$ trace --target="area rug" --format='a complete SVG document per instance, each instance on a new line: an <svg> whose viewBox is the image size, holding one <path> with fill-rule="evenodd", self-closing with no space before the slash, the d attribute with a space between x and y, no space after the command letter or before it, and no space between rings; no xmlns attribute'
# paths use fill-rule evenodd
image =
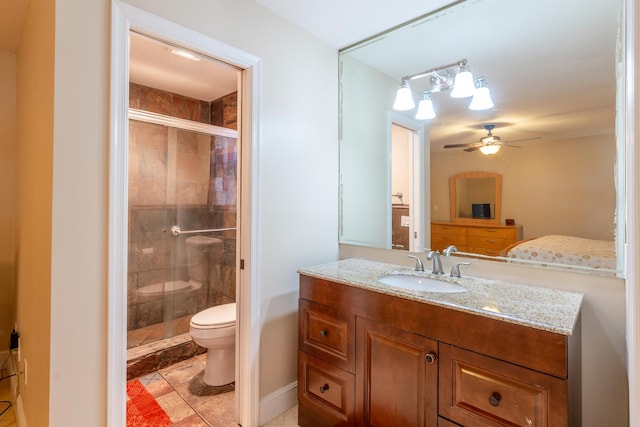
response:
<svg viewBox="0 0 640 427"><path fill-rule="evenodd" d="M127 393L128 397L127 404L127 427L155 427L170 426L172 421L163 409L157 402L153 396L149 393L139 380L135 379L127 382Z"/></svg>

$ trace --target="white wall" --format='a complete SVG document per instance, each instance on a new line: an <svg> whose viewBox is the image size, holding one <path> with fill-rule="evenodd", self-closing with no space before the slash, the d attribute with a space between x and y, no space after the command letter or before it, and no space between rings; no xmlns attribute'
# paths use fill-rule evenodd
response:
<svg viewBox="0 0 640 427"><path fill-rule="evenodd" d="M389 180L391 165L389 161L391 150L389 142L390 134L388 123L389 105L392 105L398 83L356 60L347 56L342 56L340 65L342 82L341 91L340 119L342 124L340 139L340 162L348 164L353 167L341 170L340 185L340 238L342 242L378 247L390 247L391 208L389 203L391 191Z"/></svg>

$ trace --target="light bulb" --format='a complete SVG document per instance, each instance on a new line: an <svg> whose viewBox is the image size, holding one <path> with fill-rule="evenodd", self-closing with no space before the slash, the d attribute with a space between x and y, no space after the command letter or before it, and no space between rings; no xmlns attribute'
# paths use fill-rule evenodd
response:
<svg viewBox="0 0 640 427"><path fill-rule="evenodd" d="M473 77L471 72L468 66L464 65L460 65L454 81L454 86L450 95L451 97L456 98L463 98L473 96L475 92L475 86Z"/></svg>
<svg viewBox="0 0 640 427"><path fill-rule="evenodd" d="M481 154L489 155L497 153L500 149L500 145L484 145L479 148L479 150L483 153Z"/></svg>
<svg viewBox="0 0 640 427"><path fill-rule="evenodd" d="M436 114L434 110L432 101L430 96L428 92L424 92L423 97L418 106L418 110L415 116L416 120L424 120L436 118Z"/></svg>
<svg viewBox="0 0 640 427"><path fill-rule="evenodd" d="M413 109L415 106L411 89L407 81L403 80L400 88L398 89L393 107L394 110L400 111Z"/></svg>
<svg viewBox="0 0 640 427"><path fill-rule="evenodd" d="M490 92L486 82L484 78L482 76L476 80L477 89L476 89L472 100L469 106L469 109L474 110L484 110L492 108L494 104L491 98Z"/></svg>

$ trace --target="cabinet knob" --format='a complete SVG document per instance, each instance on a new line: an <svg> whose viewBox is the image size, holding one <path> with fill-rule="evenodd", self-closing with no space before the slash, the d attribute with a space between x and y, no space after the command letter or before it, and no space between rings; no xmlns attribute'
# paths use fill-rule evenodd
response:
<svg viewBox="0 0 640 427"><path fill-rule="evenodd" d="M320 330L319 334L321 335L319 336L326 337L328 334L329 333L325 330Z"/></svg>
<svg viewBox="0 0 640 427"><path fill-rule="evenodd" d="M329 389L329 385L325 383L323 386L319 387L320 393L323 393Z"/></svg>
<svg viewBox="0 0 640 427"><path fill-rule="evenodd" d="M489 402L492 406L496 407L500 405L499 404L501 400L501 396L499 393L495 392L493 392L491 396L489 398Z"/></svg>
<svg viewBox="0 0 640 427"><path fill-rule="evenodd" d="M433 363L436 359L436 354L432 352L429 353L425 355L425 359L427 363Z"/></svg>

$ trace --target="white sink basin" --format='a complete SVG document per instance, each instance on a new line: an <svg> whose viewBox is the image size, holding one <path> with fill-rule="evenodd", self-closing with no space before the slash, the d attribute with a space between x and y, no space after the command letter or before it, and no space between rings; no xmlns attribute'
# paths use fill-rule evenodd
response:
<svg viewBox="0 0 640 427"><path fill-rule="evenodd" d="M449 293L457 293L466 292L467 289L459 285L426 277L398 274L389 274L379 278L378 281L387 285L408 290L414 290L430 292Z"/></svg>

